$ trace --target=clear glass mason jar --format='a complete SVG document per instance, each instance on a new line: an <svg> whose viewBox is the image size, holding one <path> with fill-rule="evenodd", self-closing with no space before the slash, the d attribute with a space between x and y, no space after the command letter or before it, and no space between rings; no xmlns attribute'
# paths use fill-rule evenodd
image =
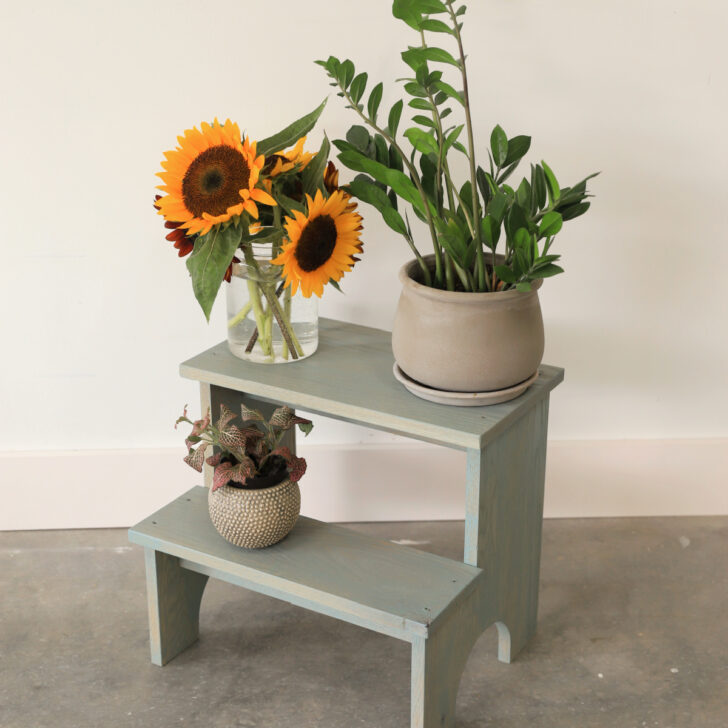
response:
<svg viewBox="0 0 728 728"><path fill-rule="evenodd" d="M259 363L287 363L308 357L316 351L318 344L318 299L314 296L304 298L299 287L297 295L291 295L290 287L283 288L282 267L271 264L273 249L271 243L248 244L245 249L237 251L236 258L244 257L244 262L233 264L231 281L227 285L227 338L230 351L239 358Z"/></svg>

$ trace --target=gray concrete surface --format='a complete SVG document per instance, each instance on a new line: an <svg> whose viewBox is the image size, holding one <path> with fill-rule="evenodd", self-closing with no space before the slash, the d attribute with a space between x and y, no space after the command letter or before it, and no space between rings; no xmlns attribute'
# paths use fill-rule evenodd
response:
<svg viewBox="0 0 728 728"><path fill-rule="evenodd" d="M165 727L177 726L287 728L407 728L409 712L409 645L212 579L203 598L200 641L162 669L149 664L142 550L128 544L123 530L0 533L0 727L5 728ZM566 520L546 521L544 531L539 632L525 653L511 666L497 662L495 628L488 630L475 647L462 679L457 709L457 728L592 728L725 728L728 724L728 518ZM417 547L458 558L461 550L463 524L451 523L364 524L351 527L385 538L424 542Z"/></svg>

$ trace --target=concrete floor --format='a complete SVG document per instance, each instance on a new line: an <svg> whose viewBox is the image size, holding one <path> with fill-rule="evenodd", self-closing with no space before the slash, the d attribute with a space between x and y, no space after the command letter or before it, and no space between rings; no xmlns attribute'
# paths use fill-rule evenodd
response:
<svg viewBox="0 0 728 728"><path fill-rule="evenodd" d="M162 669L149 663L142 550L127 544L125 530L0 533L0 727L5 728L164 727L178 726L288 728L405 728L409 723L409 645L212 579L202 602L200 641ZM495 628L488 630L476 645L462 678L457 709L457 728L546 728L597 727L726 728L728 721L728 518L553 520L544 525L539 633L514 665L497 662ZM458 559L461 551L463 523L363 524L352 527L385 538L427 542L418 547Z"/></svg>

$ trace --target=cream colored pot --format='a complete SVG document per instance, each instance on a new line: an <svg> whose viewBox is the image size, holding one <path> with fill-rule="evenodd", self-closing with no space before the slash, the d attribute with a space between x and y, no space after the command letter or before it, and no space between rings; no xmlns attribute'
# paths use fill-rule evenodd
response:
<svg viewBox="0 0 728 728"><path fill-rule="evenodd" d="M224 485L215 491L209 490L208 495L209 513L213 524L222 537L235 545L247 548L265 548L278 542L290 532L297 521L300 511L300 491L298 483L286 478L280 483L272 487L250 490Z"/></svg>
<svg viewBox="0 0 728 728"><path fill-rule="evenodd" d="M395 360L404 373L418 382L437 389L462 392L483 392L508 388L529 378L538 368L544 352L544 329L538 294L541 281L534 282L531 292L514 291L478 293L444 291L422 285L417 279L419 268L416 261L412 261L401 268L399 275L402 291L396 313L392 336L392 343ZM431 263L435 256L426 256L425 260Z"/></svg>

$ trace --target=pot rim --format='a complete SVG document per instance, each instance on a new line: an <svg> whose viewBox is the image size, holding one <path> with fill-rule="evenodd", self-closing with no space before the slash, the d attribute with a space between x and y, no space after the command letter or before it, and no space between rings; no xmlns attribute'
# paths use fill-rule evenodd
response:
<svg viewBox="0 0 728 728"><path fill-rule="evenodd" d="M214 491L216 493L224 489L228 489L237 493L246 494L258 494L264 492L269 493L287 487L292 484L297 485L299 481L292 481L288 473L285 478L275 485L261 488L237 488L227 483ZM212 489L210 486L209 490L212 494Z"/></svg>
<svg viewBox="0 0 728 728"><path fill-rule="evenodd" d="M513 289L505 291L477 292L457 291L447 291L430 287L418 282L412 278L411 273L419 269L419 265L417 259L412 259L399 268L399 279L403 287L408 287L421 296L435 300L456 303L486 301L504 301L536 295L543 282L543 278L531 282L532 290L523 292ZM435 261L434 253L423 256L424 261L428 264ZM496 261L503 261L503 254L496 254Z"/></svg>

